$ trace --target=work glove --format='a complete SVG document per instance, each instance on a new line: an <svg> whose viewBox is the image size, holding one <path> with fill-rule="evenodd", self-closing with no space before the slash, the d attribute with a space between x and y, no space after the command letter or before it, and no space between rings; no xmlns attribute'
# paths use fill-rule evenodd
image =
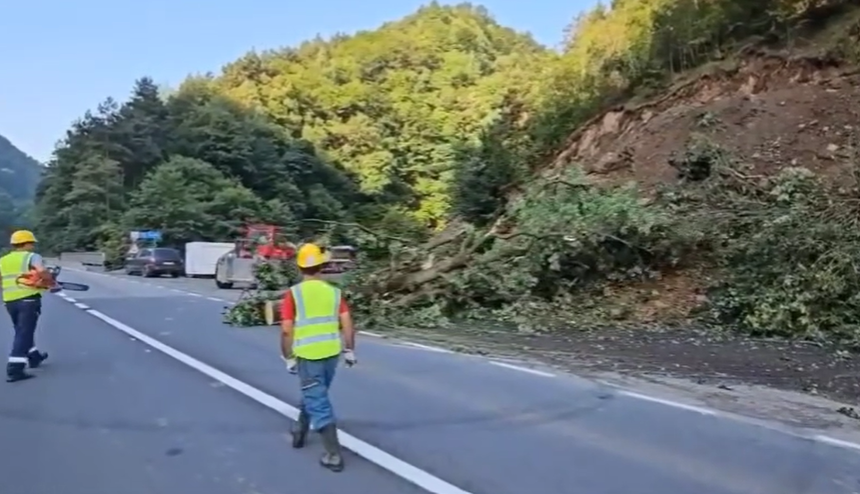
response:
<svg viewBox="0 0 860 494"><path fill-rule="evenodd" d="M345 364L349 367L351 367L357 363L357 359L356 358L353 350L348 349L343 351L343 356Z"/></svg>
<svg viewBox="0 0 860 494"><path fill-rule="evenodd" d="M292 374L296 374L297 372L297 361L295 358L291 357L290 358L282 356L283 361L284 360L287 370Z"/></svg>

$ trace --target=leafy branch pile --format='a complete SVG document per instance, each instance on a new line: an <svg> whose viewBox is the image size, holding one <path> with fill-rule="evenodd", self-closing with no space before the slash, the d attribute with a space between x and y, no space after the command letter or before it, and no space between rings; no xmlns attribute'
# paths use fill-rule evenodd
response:
<svg viewBox="0 0 860 494"><path fill-rule="evenodd" d="M257 281L255 288L244 291L237 302L225 311L224 318L224 323L237 327L248 327L265 325L264 309L266 302L277 302L283 297L285 288L299 282L300 276L295 262L278 260L260 260L254 266L254 276Z"/></svg>
<svg viewBox="0 0 860 494"><path fill-rule="evenodd" d="M586 182L579 168L571 168L564 176L534 185L487 229L480 230L466 225L457 225L422 248L406 248L393 251L387 266L376 269L365 266L355 276L359 294L358 307L366 307L368 315L374 322L419 325L444 325L452 316L487 317L515 322L529 329L560 322L581 311L582 304L593 305L582 298L582 294L595 292L607 284L654 278L663 270L676 267L698 239L684 227L683 220L666 209L643 201L634 184L615 189L600 188Z"/></svg>
<svg viewBox="0 0 860 494"><path fill-rule="evenodd" d="M740 164L722 159L715 163L715 174L687 193L693 196L680 200L687 203L679 213L687 215L690 221L708 226L702 232L707 236L720 280L712 287L708 303L700 315L703 320L752 334L828 341L855 346L860 342L860 327L857 316L860 305L860 250L860 181L856 162L849 163L844 171L849 180L835 180L819 176L804 167L788 167L771 177L749 176Z"/></svg>

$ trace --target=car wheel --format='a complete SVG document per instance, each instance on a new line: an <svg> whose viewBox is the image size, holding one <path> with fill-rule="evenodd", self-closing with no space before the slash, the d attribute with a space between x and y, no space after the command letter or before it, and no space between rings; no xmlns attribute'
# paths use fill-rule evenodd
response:
<svg viewBox="0 0 860 494"><path fill-rule="evenodd" d="M218 289L230 289L233 287L233 283L227 282L221 282L219 279L219 273L217 268L216 267L215 279L215 283Z"/></svg>

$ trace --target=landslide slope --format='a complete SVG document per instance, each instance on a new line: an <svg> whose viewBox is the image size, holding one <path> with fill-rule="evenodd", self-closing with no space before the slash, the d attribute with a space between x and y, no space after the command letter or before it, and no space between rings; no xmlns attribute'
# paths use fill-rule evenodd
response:
<svg viewBox="0 0 860 494"><path fill-rule="evenodd" d="M546 216L564 217L572 197L578 208L603 208L616 208L592 217L611 223L635 210L627 201L587 190L616 189L622 184L635 183L640 204L664 199L668 188L678 195L709 188L702 181L682 177L684 157L703 143L731 165L721 169L722 179L710 186L735 197L734 206L749 204L751 214L801 218L810 229L819 226L814 211L822 202L803 202L784 190L785 175L807 169L824 185L819 198L831 206L856 203L860 73L850 47L860 43L860 18L854 10L826 23L788 49L753 40L728 57L677 77L666 89L605 110L572 133L559 154L538 169L540 178L510 194L508 208L488 231L456 222L418 253L412 250L386 272L376 272L369 284L386 295L384 307L398 309L418 305L426 321L453 307L513 300L521 309L549 286L581 287L560 276L541 286L540 276L552 276L570 269L570 265L594 260L551 249L560 245L572 251L600 246L603 254L625 252L617 243L626 244L642 260L655 252L674 231L718 222L721 212L715 209L693 219L669 218L652 223L647 229L664 230L654 239L641 231L616 243L608 237L635 226L638 220L607 226L593 244L580 223L555 222L557 245L549 234L526 246L516 236L535 236L529 228ZM854 282L834 275L832 266L816 267L812 258L811 278L790 279L792 274L778 265L761 268L762 292L771 297L767 284L798 284L793 293L774 293L771 308L760 299L748 301L745 330L780 327L782 317L791 341L753 338L702 326L695 319L693 310L708 305L712 287L725 275L726 264L715 261L713 249L743 241L738 231L703 242L704 226L669 263L649 260L637 276L612 271L595 290L552 292L550 304L539 303L523 317L510 319L519 331L476 323L454 326L454 330L422 328L423 338L475 351L533 357L581 370L641 372L680 376L704 383L718 374L720 383L743 382L821 393L853 401L859 389L854 377L860 369L846 354L829 346L828 336L814 328L840 319L836 308L816 299L846 299L837 291ZM550 268L521 275L523 259L545 256ZM547 197L554 200L545 216L517 215ZM849 247L856 243L814 232L805 240ZM554 187L534 193L537 182L582 190L553 199ZM855 329L829 327L841 337L857 338ZM599 330L589 331L595 312L605 316ZM552 315L562 322L555 330L540 325ZM508 309L499 303L491 315L510 316ZM631 240L654 241L645 249L637 249ZM774 232L778 221L759 220ZM753 320L766 314L772 318L765 323ZM679 216L690 209L667 209ZM570 216L580 221L588 215L581 212ZM650 214L643 214L642 221L654 221ZM605 257L594 264L605 269ZM570 183L571 172L582 180ZM743 274L755 280L756 271ZM743 218L743 209L731 213Z"/></svg>

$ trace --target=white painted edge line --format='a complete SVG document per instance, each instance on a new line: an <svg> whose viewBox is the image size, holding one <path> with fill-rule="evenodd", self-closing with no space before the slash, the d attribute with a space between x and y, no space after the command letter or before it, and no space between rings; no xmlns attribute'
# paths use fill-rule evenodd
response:
<svg viewBox="0 0 860 494"><path fill-rule="evenodd" d="M647 401L685 410L694 412L703 415L714 416L718 415L718 412L714 410L702 407L695 406L660 398L625 390L619 390L618 394L629 397L645 401Z"/></svg>
<svg viewBox="0 0 860 494"><path fill-rule="evenodd" d="M384 335L378 333L367 331L358 331L358 333L367 336L379 338L384 338Z"/></svg>
<svg viewBox="0 0 860 494"><path fill-rule="evenodd" d="M447 353L449 354L454 353L453 351L439 347L432 346L406 341L400 342L400 344L411 347L425 350L440 353Z"/></svg>
<svg viewBox="0 0 860 494"><path fill-rule="evenodd" d="M202 295L197 293L191 292L184 292L186 295L196 297L202 297Z"/></svg>
<svg viewBox="0 0 860 494"><path fill-rule="evenodd" d="M68 301L72 303L76 303L77 301L77 300L71 297L67 296L63 297Z"/></svg>
<svg viewBox="0 0 860 494"><path fill-rule="evenodd" d="M89 310L90 308L90 307L82 303L77 302L73 304L79 308L85 310Z"/></svg>
<svg viewBox="0 0 860 494"><path fill-rule="evenodd" d="M551 373L529 368L510 364L493 360L490 360L489 363L496 366L527 373L544 377L548 377L553 378L557 376Z"/></svg>
<svg viewBox="0 0 860 494"><path fill-rule="evenodd" d="M218 302L225 302L227 301L216 297L206 297L207 300Z"/></svg>
<svg viewBox="0 0 860 494"><path fill-rule="evenodd" d="M855 443L848 441L838 439L823 435L818 434L811 437L813 440L835 446L860 451L860 444Z"/></svg>
<svg viewBox="0 0 860 494"><path fill-rule="evenodd" d="M87 313L101 320L112 327L186 365L292 420L297 420L299 413L298 409L256 388L138 331L96 310L90 309ZM341 430L340 435L342 445L367 460L416 485L433 494L472 494L398 458Z"/></svg>

